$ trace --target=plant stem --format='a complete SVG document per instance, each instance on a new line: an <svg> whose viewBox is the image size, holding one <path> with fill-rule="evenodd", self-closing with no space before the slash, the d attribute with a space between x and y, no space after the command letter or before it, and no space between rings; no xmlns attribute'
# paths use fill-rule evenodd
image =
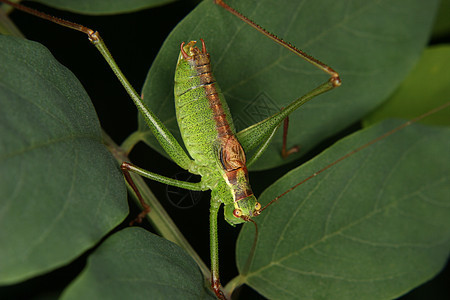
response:
<svg viewBox="0 0 450 300"><path fill-rule="evenodd" d="M144 200L151 208L151 210L147 217L155 229L160 235L182 247L197 263L204 277L209 281L211 276L208 268L179 230L173 221L164 209L141 177L135 174L131 174L134 182L141 193ZM115 158L120 163L131 160L125 155L126 151L120 147L102 130L104 143ZM128 190L133 197L136 203L139 205L139 201L130 186L127 186Z"/></svg>
<svg viewBox="0 0 450 300"><path fill-rule="evenodd" d="M233 291L237 288L245 283L245 279L244 278L242 275L238 275L228 282L224 288L223 289L223 290L226 295L232 295Z"/></svg>
<svg viewBox="0 0 450 300"><path fill-rule="evenodd" d="M133 148L136 144L142 140L142 132L138 131L135 131L124 140L120 146L120 147L126 154L130 153Z"/></svg>

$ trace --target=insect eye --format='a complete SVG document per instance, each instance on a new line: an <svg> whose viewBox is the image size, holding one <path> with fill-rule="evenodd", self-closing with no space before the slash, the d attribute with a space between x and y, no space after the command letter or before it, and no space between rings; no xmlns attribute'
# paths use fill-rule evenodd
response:
<svg viewBox="0 0 450 300"><path fill-rule="evenodd" d="M261 204L258 202L256 202L255 206L255 210L258 211L261 209Z"/></svg>
<svg viewBox="0 0 450 300"><path fill-rule="evenodd" d="M239 209L234 209L233 214L235 217L240 218L242 215L242 211Z"/></svg>

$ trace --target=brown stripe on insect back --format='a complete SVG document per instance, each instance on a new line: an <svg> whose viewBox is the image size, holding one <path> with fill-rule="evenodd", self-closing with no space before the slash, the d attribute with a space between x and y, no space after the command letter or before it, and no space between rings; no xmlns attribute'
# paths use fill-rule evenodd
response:
<svg viewBox="0 0 450 300"><path fill-rule="evenodd" d="M216 123L216 128L218 132L218 138L223 138L227 136L233 135L227 119L227 117L224 111L217 91L215 85L215 80L212 74L210 61L209 54L205 53L198 53L192 61L192 63L197 71L197 75L198 75L201 83L200 86L204 88L205 94L209 102L210 107L213 113L213 118Z"/></svg>
<svg viewBox="0 0 450 300"><path fill-rule="evenodd" d="M197 48L196 53L190 63L196 70L197 75L201 81L199 87L204 88L205 97L208 99L209 105L212 111L219 142L219 156L224 172L223 176L232 190L234 201L236 202L253 195L252 191L249 184L248 173L247 169L245 165L246 160L244 151L241 145L232 131L218 94L215 84L215 80L211 72L210 60L203 43L203 48L201 53Z"/></svg>
<svg viewBox="0 0 450 300"><path fill-rule="evenodd" d="M237 202L254 194L252 191L249 184L248 173L247 169L244 165L244 167L231 171L226 172L225 176L227 177L227 181L234 187L233 193L234 197L234 201Z"/></svg>

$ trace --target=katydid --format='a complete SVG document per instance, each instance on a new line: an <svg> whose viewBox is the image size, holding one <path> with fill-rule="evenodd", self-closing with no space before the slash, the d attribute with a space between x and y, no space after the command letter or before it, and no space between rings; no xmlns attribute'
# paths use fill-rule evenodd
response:
<svg viewBox="0 0 450 300"><path fill-rule="evenodd" d="M121 166L128 183L132 186L145 209L138 217L139 222L151 209L143 200L129 173L131 171L147 178L175 186L193 190L202 190L211 189L210 230L212 287L218 298L225 298L222 292L220 283L217 226L217 216L221 203L225 205L224 211L227 222L233 226L248 221L260 213L261 207L252 192L249 181L247 168L262 154L279 125L289 114L312 98L341 84L339 76L333 69L271 34L231 8L221 1L215 1L220 5L263 33L330 75L330 79L319 87L298 99L279 113L243 131L241 138L238 140L228 107L211 73L210 59L203 39L201 50L195 47L195 42L182 43L175 78L175 101L178 122L185 146L193 160L190 159L176 141L153 114L142 104L136 94L132 95L136 105L143 115L162 147L178 165L192 173L203 176L201 182L197 183L180 182L149 172L129 163L125 162ZM91 40L107 59L111 60L110 56L99 37L90 35ZM256 148L256 154L246 161L245 152ZM114 62L110 62L111 67L118 73L118 68Z"/></svg>
<svg viewBox="0 0 450 300"><path fill-rule="evenodd" d="M254 141L245 137L236 139L232 127L232 123L228 112L224 108L226 117L219 118L223 111L210 111L210 120L215 119L208 131L196 133L203 136L214 131L214 138L199 144L201 148L210 147L200 153L206 153L206 158L200 154L195 158L197 148L186 145L191 156L195 159L196 164L184 155L181 149L176 150L178 147L176 141L169 137L169 141L162 137L160 142L167 150L172 152L174 160L194 173L205 174L201 184L180 183L143 170L127 163L122 164L126 178L129 170L134 171L150 178L178 186L194 189L216 188L216 202L213 198L211 217L214 224L220 202L225 202L226 220L233 224L249 220L250 217L259 214L260 210L255 198L253 197L247 181L244 162L245 157L237 140L243 144L245 150L251 147L245 143L266 145L269 140L266 136L274 132L282 121L291 111L295 109L294 104L267 121L270 126L259 125L251 128L262 131L261 136ZM201 50L194 47L192 42L181 48L181 53L179 59L179 64L187 64L191 61L195 61L197 57L206 56L206 47L202 40ZM331 80L320 86L316 92L320 93L338 85L339 81L337 74L320 63L300 52L300 56L309 59L331 72ZM217 262L217 247L212 247L212 259L213 283L217 295L222 298L218 276L218 266L213 265ZM228 172L237 173L243 180L244 197L233 197L242 192L229 182L236 179ZM195 86L213 85L212 78L206 78L199 76L197 80L203 79L207 82L196 82ZM160 128L158 138L162 134L170 136L157 121L151 121L151 126ZM185 128L187 133L183 133L183 126L181 121L180 125L185 143L189 143L189 125ZM223 99L215 99L216 106L226 107ZM99 47L106 57L110 59L109 55L101 42ZM212 243L217 240L217 235L213 235L216 229L212 227L211 234ZM150 111L141 106L140 110L154 119ZM222 139L217 138L217 128L223 128ZM135 101L139 108L140 102L139 97L131 90ZM304 100L315 95L312 91L300 100ZM264 150L264 146L256 147L258 155ZM248 159L248 165L255 161L257 156ZM179 94L186 95L187 91L183 90ZM92 31L94 42L97 38ZM199 163L203 159L209 163ZM211 91L206 95L215 95ZM232 143L232 147L228 147L228 143ZM213 169L219 165L218 171ZM209 73L206 69L202 74ZM229 187L234 193L228 192ZM215 186L217 181L222 183ZM284 42L277 40L280 44ZM118 68L114 67L118 73ZM226 140L222 141L224 136Z"/></svg>

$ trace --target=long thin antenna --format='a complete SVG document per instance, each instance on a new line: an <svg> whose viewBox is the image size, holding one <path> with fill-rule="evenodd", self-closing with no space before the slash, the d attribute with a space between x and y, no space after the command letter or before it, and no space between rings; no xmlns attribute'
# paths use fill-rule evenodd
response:
<svg viewBox="0 0 450 300"><path fill-rule="evenodd" d="M281 194L272 200L259 211L260 213L273 203L290 192L309 180L315 177L326 170L339 163L356 153L393 134L404 128L421 120L439 111L444 109L450 105L450 101L438 107L433 109L422 115L404 123L367 143L353 150L330 164L309 176Z"/></svg>

